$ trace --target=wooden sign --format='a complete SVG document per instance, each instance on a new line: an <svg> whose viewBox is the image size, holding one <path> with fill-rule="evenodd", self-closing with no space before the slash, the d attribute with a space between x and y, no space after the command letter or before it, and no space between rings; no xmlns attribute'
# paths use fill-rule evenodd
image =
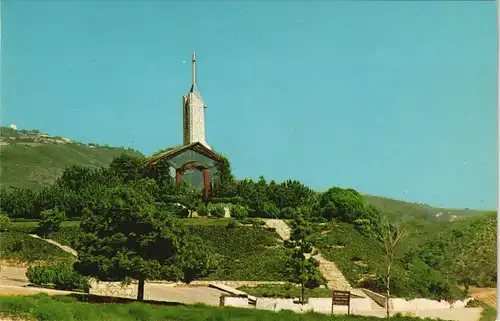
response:
<svg viewBox="0 0 500 321"><path fill-rule="evenodd" d="M338 291L334 290L332 296L332 315L333 313L333 309L334 305L343 306L348 306L348 316L350 313L350 292L348 291Z"/></svg>

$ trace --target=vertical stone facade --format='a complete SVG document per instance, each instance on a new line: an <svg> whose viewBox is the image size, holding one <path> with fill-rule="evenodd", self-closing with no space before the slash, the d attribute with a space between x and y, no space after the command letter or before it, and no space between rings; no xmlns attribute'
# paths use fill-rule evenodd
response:
<svg viewBox="0 0 500 321"><path fill-rule="evenodd" d="M187 96L183 96L183 144L186 145L196 142L200 142L205 146L210 149L210 148L206 141L205 134L204 102L196 88L195 88Z"/></svg>
<svg viewBox="0 0 500 321"><path fill-rule="evenodd" d="M193 61L192 59L193 67L192 73L193 83L188 95L183 97L182 101L183 105L183 144L186 145L193 143L198 142L211 149L209 145L207 144L205 136L205 123L204 114L205 104L196 86L196 56L193 52Z"/></svg>

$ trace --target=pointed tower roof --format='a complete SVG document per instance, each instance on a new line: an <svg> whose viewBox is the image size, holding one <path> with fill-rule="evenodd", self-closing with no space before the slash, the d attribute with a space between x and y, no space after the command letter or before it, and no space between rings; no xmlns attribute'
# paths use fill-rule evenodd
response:
<svg viewBox="0 0 500 321"><path fill-rule="evenodd" d="M192 93L196 94L197 96L203 103L205 106L204 100L203 100L196 84L196 54L194 51L192 54L192 85L189 92Z"/></svg>

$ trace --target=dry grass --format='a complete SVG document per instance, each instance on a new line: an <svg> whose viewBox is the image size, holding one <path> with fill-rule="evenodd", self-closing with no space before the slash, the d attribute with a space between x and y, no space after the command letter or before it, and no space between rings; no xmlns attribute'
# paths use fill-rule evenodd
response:
<svg viewBox="0 0 500 321"><path fill-rule="evenodd" d="M471 296L479 300L484 302L490 306L496 309L497 309L497 289L495 288L484 288L470 287L469 292Z"/></svg>

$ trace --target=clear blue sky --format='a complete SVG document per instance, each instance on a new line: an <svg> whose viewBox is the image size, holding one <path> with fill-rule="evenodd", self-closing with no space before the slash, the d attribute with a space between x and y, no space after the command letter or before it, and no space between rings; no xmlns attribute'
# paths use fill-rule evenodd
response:
<svg viewBox="0 0 500 321"><path fill-rule="evenodd" d="M230 157L236 177L256 178L260 175L279 181L289 178L297 179L317 190L324 190L333 186L350 187L366 193L446 207L496 208L497 92L497 35L495 2L409 1L372 2L298 1L203 1L2 1L2 90L1 121L3 125L15 124L22 129L36 129L82 141L134 147L147 154L182 142L181 96L189 90L191 79L190 52L197 51L198 87L208 106L206 112L207 140L216 150Z"/></svg>

